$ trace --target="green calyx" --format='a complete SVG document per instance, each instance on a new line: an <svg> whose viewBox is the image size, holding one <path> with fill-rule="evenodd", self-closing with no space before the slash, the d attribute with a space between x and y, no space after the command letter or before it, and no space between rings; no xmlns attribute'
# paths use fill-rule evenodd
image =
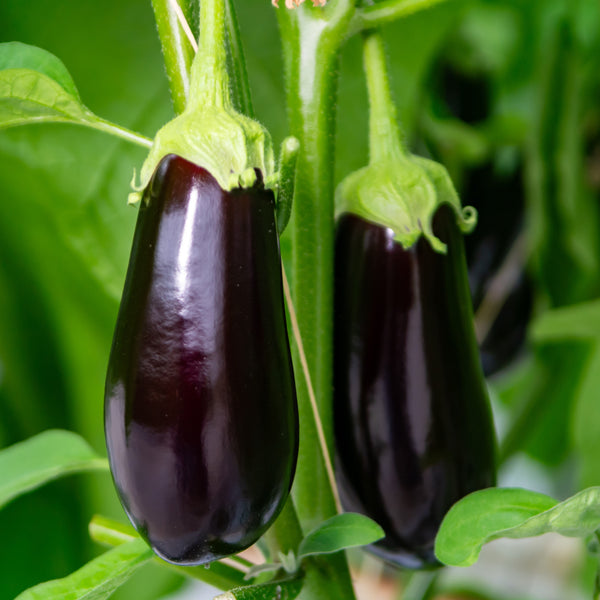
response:
<svg viewBox="0 0 600 600"><path fill-rule="evenodd" d="M259 123L235 110L231 101L225 49L225 0L203 0L200 5L200 33L199 48L191 67L189 100L184 112L159 130L149 154L142 167L139 182L132 184L135 191L129 197L130 204L139 201L157 166L163 157L169 154L175 154L207 170L225 191L229 191L235 188L250 188L256 183L259 171L265 188L276 188L277 180L272 142L269 133Z"/></svg>
<svg viewBox="0 0 600 600"><path fill-rule="evenodd" d="M459 227L463 233L468 233L475 227L477 219L476 209L469 207L463 208L445 167L431 160L413 155L408 154L386 161L376 161L346 177L339 185L336 191L336 215L348 212L352 213L370 222L390 228L394 233L394 239L406 249L410 248L421 236L425 237L436 252L446 253L446 245L434 235L432 227L433 218L438 208L443 204L448 204L454 208Z"/></svg>
<svg viewBox="0 0 600 600"><path fill-rule="evenodd" d="M207 106L202 108L188 106L184 112L161 128L157 134L149 154L142 167L139 182L133 186L135 190L129 197L130 203L138 201L151 178L158 164L163 157L173 153L206 169L218 182L223 189L228 191L235 188L252 187L256 181L256 170L261 172L265 187L274 188L276 180L274 155L270 135L258 122L238 113L230 107Z"/></svg>

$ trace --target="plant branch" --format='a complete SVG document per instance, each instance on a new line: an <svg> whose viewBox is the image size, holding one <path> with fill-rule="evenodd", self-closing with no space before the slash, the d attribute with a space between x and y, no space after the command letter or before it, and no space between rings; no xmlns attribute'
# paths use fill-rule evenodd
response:
<svg viewBox="0 0 600 600"><path fill-rule="evenodd" d="M174 109L177 115L184 111L189 93L189 72L192 62L194 51L187 38L180 24L176 9L173 3L177 0L152 0L153 7L168 77ZM184 7L180 9L189 23L189 7L188 0L184 0Z"/></svg>
<svg viewBox="0 0 600 600"><path fill-rule="evenodd" d="M94 115L94 117L81 123L87 126L120 138L148 149L152 146L152 140L142 135L127 129L126 128L101 118Z"/></svg>
<svg viewBox="0 0 600 600"><path fill-rule="evenodd" d="M232 87L232 94L234 98L236 110L244 114L249 117L254 118L254 111L245 60L239 28L233 0L226 0L226 9L225 16L227 33L228 49L228 71L230 75Z"/></svg>
<svg viewBox="0 0 600 600"><path fill-rule="evenodd" d="M338 51L345 37L346 26L354 10L353 1L339 0L324 9L302 6L293 11L278 9L286 75L288 107L291 132L301 142L297 161L294 200L288 232L291 237L293 274L290 283L299 327L325 438L331 455L333 448L332 404L333 274L333 173ZM305 381L297 380L300 421L300 445L298 465L293 491L297 512L304 530L308 531L336 513L335 502L319 447L319 434L314 420L309 391ZM302 369L298 351L294 347L293 356L297 373Z"/></svg>
<svg viewBox="0 0 600 600"><path fill-rule="evenodd" d="M366 76L369 101L369 145L370 163L376 163L391 160L397 160L405 154L401 141L399 128L397 122L396 109L392 99L386 62L385 51L381 34L376 30L372 30L364 34L363 49L364 68Z"/></svg>
<svg viewBox="0 0 600 600"><path fill-rule="evenodd" d="M436 5L453 0L383 0L383 1L357 10L348 28L348 36L351 36L361 31L374 28L380 27L399 19L430 8Z"/></svg>
<svg viewBox="0 0 600 600"><path fill-rule="evenodd" d="M226 108L231 105L227 60L225 26L226 16L226 0L201 0L200 5L200 35L197 53L191 67L191 77L190 102L193 106L206 107L210 106Z"/></svg>
<svg viewBox="0 0 600 600"><path fill-rule="evenodd" d="M297 346L300 360L307 388L314 421L317 431L319 444L328 478L330 487L332 491L337 512L341 514L342 508L339 493L336 482L334 472L333 465L327 443L319 413L309 370L298 325L297 319L285 270L282 264L283 285L285 298L289 313L292 326L293 335Z"/></svg>

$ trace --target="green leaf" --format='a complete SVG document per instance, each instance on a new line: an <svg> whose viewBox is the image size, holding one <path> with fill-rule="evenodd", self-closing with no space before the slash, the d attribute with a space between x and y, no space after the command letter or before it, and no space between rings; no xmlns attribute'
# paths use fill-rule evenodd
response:
<svg viewBox="0 0 600 600"><path fill-rule="evenodd" d="M18 596L15 600L103 600L109 598L114 591L133 575L136 570L145 563L152 559L154 555L150 548L141 540L135 540L107 552L90 562L80 569L65 578L46 582L29 589Z"/></svg>
<svg viewBox="0 0 600 600"><path fill-rule="evenodd" d="M16 497L59 477L73 473L94 470L106 470L108 465L106 460L99 457L81 437L71 432L56 430L49 430L27 440L16 444L0 451L0 507Z"/></svg>
<svg viewBox="0 0 600 600"><path fill-rule="evenodd" d="M356 513L344 513L335 516L325 521L309 533L300 544L298 551L298 560L310 555L334 553L347 548L370 544L384 537L384 531L379 525L367 517Z"/></svg>
<svg viewBox="0 0 600 600"><path fill-rule="evenodd" d="M79 93L71 76L63 62L58 58L44 49L18 42L9 42L0 44L0 70L17 69L25 69L39 72L59 84L67 94L79 99Z"/></svg>
<svg viewBox="0 0 600 600"><path fill-rule="evenodd" d="M42 49L13 42L0 45L0 67L4 66L0 72L0 129L35 123L52 122L72 123L98 129L140 145L150 147L152 142L144 137L98 117L82 104L74 83L64 64L56 57Z"/></svg>
<svg viewBox="0 0 600 600"><path fill-rule="evenodd" d="M292 578L258 585L240 587L219 595L213 600L292 600L298 596L302 588L303 580L296 578Z"/></svg>
<svg viewBox="0 0 600 600"><path fill-rule="evenodd" d="M498 538L510 538L514 539L538 536L547 533L556 533L570 537L587 537L600 527L600 487L590 487L560 503L545 495L522 489L498 489L492 488L476 492L464 498L453 506L446 516L436 539L435 552L438 559L445 564L456 566L468 566L476 562L482 545Z"/></svg>

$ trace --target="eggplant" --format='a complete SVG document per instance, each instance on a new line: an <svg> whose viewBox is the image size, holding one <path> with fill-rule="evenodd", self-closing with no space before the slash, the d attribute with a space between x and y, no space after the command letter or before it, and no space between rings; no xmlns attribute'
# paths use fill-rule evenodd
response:
<svg viewBox="0 0 600 600"><path fill-rule="evenodd" d="M338 220L335 246L334 383L334 413L338 482L344 509L367 515L381 524L386 537L369 549L388 561L411 569L437 566L433 548L439 525L452 504L470 492L495 485L495 432L472 323L472 309L461 233L457 225L455 209L443 203L433 216L433 231L447 246L447 255L435 252L423 236L407 250L394 240L393 230L346 212Z"/></svg>
<svg viewBox="0 0 600 600"><path fill-rule="evenodd" d="M283 301L280 257L273 193L257 183L253 188L224 191L208 171L178 156L169 154L159 164L142 200L108 366L105 393L105 433L112 474L122 505L138 532L161 558L181 566L206 563L239 552L254 543L276 518L288 496L295 469L298 446L298 413Z"/></svg>

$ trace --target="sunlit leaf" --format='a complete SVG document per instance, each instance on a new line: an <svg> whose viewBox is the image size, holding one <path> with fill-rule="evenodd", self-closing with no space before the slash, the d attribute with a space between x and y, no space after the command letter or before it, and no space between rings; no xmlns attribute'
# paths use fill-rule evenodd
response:
<svg viewBox="0 0 600 600"><path fill-rule="evenodd" d="M453 506L446 516L436 539L435 552L438 559L445 564L456 566L468 566L476 562L483 544L501 538L522 538L533 537L548 533L556 533L570 537L587 537L600 527L600 487L593 487L584 490L560 503L550 497L529 490L508 488L494 488L478 491L464 498Z"/></svg>
<svg viewBox="0 0 600 600"><path fill-rule="evenodd" d="M298 550L298 559L309 555L333 553L348 548L370 544L385 536L384 532L378 524L365 516L355 513L343 513L329 519L310 532L302 541Z"/></svg>
<svg viewBox="0 0 600 600"><path fill-rule="evenodd" d="M74 473L95 470L106 470L108 465L106 460L99 457L81 437L74 433L66 431L50 430L0 451L0 507L16 497L59 477Z"/></svg>
<svg viewBox="0 0 600 600"><path fill-rule="evenodd" d="M29 589L18 596L15 600L104 600L110 597L113 592L132 576L139 567L153 558L154 554L144 542L138 539L119 546L93 560L80 569L65 578L46 582Z"/></svg>

